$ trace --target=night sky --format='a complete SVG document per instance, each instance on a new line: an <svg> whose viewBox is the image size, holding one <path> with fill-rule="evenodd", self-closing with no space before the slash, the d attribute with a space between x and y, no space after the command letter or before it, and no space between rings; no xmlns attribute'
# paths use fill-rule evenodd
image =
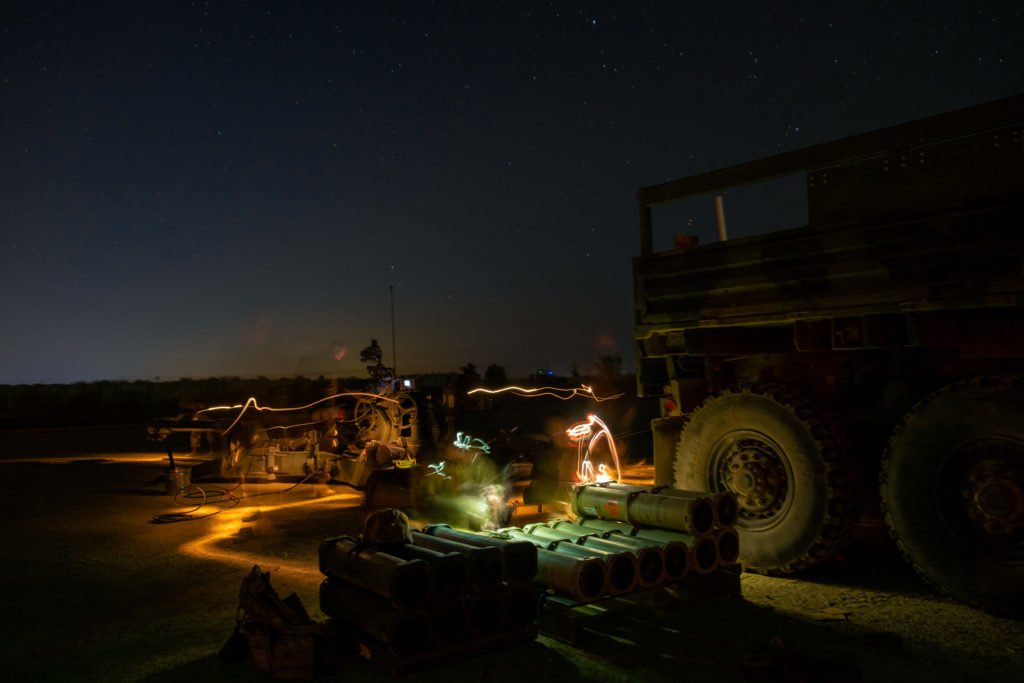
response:
<svg viewBox="0 0 1024 683"><path fill-rule="evenodd" d="M0 384L220 376L363 375L358 352L375 336L392 361L389 287L394 286L398 371L413 373L501 363L513 377L547 366L559 373L588 372L598 354L618 354L632 367L631 257L640 251L634 194L639 187L1022 92L1024 79L1024 2L685 2L656 3L426 2L318 3L282 2L0 2ZM713 239L713 222L695 213L691 229L682 213L656 239L666 248L671 232L696 232L703 242ZM726 198L732 236L753 232L767 211L737 208ZM786 194L769 191L751 197L769 205Z"/></svg>

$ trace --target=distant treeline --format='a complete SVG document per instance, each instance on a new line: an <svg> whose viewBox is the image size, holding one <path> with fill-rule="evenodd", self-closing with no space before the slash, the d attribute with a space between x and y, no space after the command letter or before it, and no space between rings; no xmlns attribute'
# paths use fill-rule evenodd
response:
<svg viewBox="0 0 1024 683"><path fill-rule="evenodd" d="M299 377L277 379L224 377L201 379L181 379L174 381L103 381L68 384L0 385L0 428L13 428L141 423L156 417L169 417L190 412L201 407L219 404L234 405L254 396L261 404L275 406L303 405L323 397L334 387L359 388L366 384L366 380L356 378L337 380Z"/></svg>
<svg viewBox="0 0 1024 683"><path fill-rule="evenodd" d="M166 381L103 381L66 384L0 385L0 429L142 424L154 418L182 416L212 405L238 405L253 397L263 406L276 407L301 406L342 391L372 391L372 383L366 378L310 378L300 377L278 379L225 377ZM458 372L416 375L416 387L431 395L433 402L440 405L442 389L449 386L459 397L459 412L476 414L535 410L537 402L510 395L490 397L467 397L465 391L476 386L503 387L508 381L503 377L480 377L471 365ZM593 386L598 395L623 394L630 397L634 395L635 381L632 376L559 378L539 375L511 382L525 386L578 386L585 383ZM547 399L552 412L579 411L579 404ZM623 408L612 403L603 407L611 413Z"/></svg>

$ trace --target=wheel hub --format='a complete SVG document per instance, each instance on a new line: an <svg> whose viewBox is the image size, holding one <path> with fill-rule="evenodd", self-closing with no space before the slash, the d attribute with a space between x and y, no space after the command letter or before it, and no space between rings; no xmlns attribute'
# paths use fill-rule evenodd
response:
<svg viewBox="0 0 1024 683"><path fill-rule="evenodd" d="M1024 528L1024 478L1020 467L1015 467L1004 459L997 457L983 457L970 468L965 479L965 485L962 495L966 504L968 514L972 521L988 534L1007 536L1021 533Z"/></svg>
<svg viewBox="0 0 1024 683"><path fill-rule="evenodd" d="M784 463L772 445L755 438L747 438L735 441L724 455L719 470L719 483L724 489L734 491L741 514L747 518L762 519L768 518L780 510L785 500L787 491L787 477Z"/></svg>

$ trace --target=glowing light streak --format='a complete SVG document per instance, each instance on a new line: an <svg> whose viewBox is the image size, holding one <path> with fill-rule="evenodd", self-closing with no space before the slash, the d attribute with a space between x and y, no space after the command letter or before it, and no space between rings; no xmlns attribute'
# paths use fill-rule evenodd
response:
<svg viewBox="0 0 1024 683"><path fill-rule="evenodd" d="M543 396L549 396L565 401L578 396L592 399L599 402L621 398L625 393L616 394L604 397L596 395L591 387L587 385L573 388L553 387L541 387L535 388L521 387L513 385L497 389L476 388L469 391L468 394L482 393L494 395L504 393L508 393L527 398Z"/></svg>
<svg viewBox="0 0 1024 683"><path fill-rule="evenodd" d="M179 546L179 552L198 559L215 561L249 569L254 563L276 572L285 572L315 579L322 578L318 569L307 562L301 562L286 560L276 556L237 550L228 550L216 544L236 537L244 518L257 512L263 515L279 510L315 504L338 503L345 507L361 498L360 494L344 493L271 505L262 505L255 507L243 507L223 512L209 533Z"/></svg>
<svg viewBox="0 0 1024 683"><path fill-rule="evenodd" d="M435 475L440 476L445 479L451 479L451 476L445 473L444 469L446 461L441 462L432 464L428 464L427 467L430 471L428 472L427 476Z"/></svg>
<svg viewBox="0 0 1024 683"><path fill-rule="evenodd" d="M289 425L272 426L260 429L259 431L266 432L274 430L286 430L301 427L321 425L323 421L317 421L293 424Z"/></svg>
<svg viewBox="0 0 1024 683"><path fill-rule="evenodd" d="M122 463L148 464L157 463L168 463L166 454L127 453L100 453L95 455L81 456L54 456L7 458L0 459L0 465L9 464L21 464L28 463L58 465L66 465L76 463L87 463L99 465L106 465ZM175 460L181 462L203 462L203 458L190 458L186 456L176 456Z"/></svg>
<svg viewBox="0 0 1024 683"><path fill-rule="evenodd" d="M594 483L606 481L618 481L621 476L621 471L619 459L613 436L605 423L594 414L589 414L586 422L575 424L566 429L566 433L577 446L577 467L576 476L579 483ZM594 448L602 442L606 442L614 470L613 474L606 463L599 462L595 471L593 460Z"/></svg>
<svg viewBox="0 0 1024 683"><path fill-rule="evenodd" d="M400 405L399 400L372 393L362 392L343 392L328 396L303 406L281 408L277 408L259 405L255 397L251 397L243 404L231 406L214 406L197 411L197 414L214 411L239 410L238 414L230 425L221 434L226 435L238 422L247 411L251 407L258 411L279 412L284 412L304 410L339 397L360 396L371 398L377 400L386 401Z"/></svg>
<svg viewBox="0 0 1024 683"><path fill-rule="evenodd" d="M566 430L566 434L573 442L577 442L582 438L590 435L592 431L589 421L588 423L580 423L572 426Z"/></svg>
<svg viewBox="0 0 1024 683"><path fill-rule="evenodd" d="M490 446L481 439L472 437L462 432L457 432L456 438L452 444L460 449L467 450L474 448L479 450L486 454L490 453Z"/></svg>

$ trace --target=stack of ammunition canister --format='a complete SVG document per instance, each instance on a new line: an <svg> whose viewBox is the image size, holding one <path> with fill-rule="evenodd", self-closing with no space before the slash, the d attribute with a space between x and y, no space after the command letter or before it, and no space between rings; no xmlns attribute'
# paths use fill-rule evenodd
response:
<svg viewBox="0 0 1024 683"><path fill-rule="evenodd" d="M588 602L662 584L678 582L690 575L703 575L725 567L736 567L739 553L738 535L734 527L737 515L736 499L731 493L716 494L610 483L578 486L573 491L573 508L577 520L559 520L500 530L508 538L532 543L537 547L538 566L537 581L578 602Z"/></svg>
<svg viewBox="0 0 1024 683"><path fill-rule="evenodd" d="M439 525L412 532L412 543L390 543L363 547L356 539L346 536L328 539L319 548L319 569L327 577L320 588L320 610L354 634L367 658L387 660L386 666L398 674L498 646L534 639L539 592L532 582L538 568L534 545L496 539Z"/></svg>

